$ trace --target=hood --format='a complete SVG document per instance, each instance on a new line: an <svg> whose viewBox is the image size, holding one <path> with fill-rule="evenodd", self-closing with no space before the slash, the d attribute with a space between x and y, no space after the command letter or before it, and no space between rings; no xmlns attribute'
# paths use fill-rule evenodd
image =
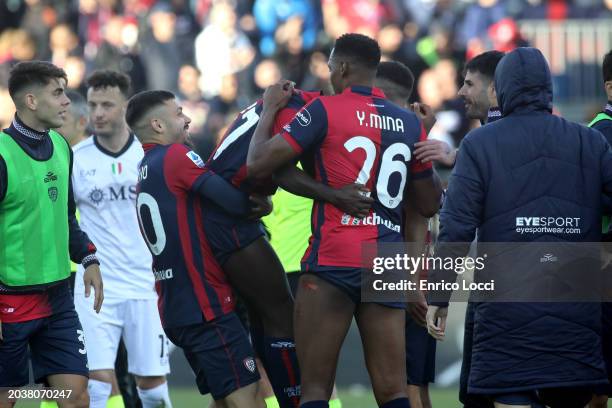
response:
<svg viewBox="0 0 612 408"><path fill-rule="evenodd" d="M514 112L527 112L539 110L547 110L552 112L552 83L550 70L547 62L539 49L528 47L518 48L504 56L497 66L495 73L495 88L499 105L504 116Z"/></svg>

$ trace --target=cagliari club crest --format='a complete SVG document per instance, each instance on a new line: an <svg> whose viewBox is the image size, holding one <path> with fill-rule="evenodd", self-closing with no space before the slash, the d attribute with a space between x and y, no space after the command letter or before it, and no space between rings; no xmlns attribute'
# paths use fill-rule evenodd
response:
<svg viewBox="0 0 612 408"><path fill-rule="evenodd" d="M55 202L57 199L58 195L58 191L57 187L49 187L48 190L48 195L52 202Z"/></svg>

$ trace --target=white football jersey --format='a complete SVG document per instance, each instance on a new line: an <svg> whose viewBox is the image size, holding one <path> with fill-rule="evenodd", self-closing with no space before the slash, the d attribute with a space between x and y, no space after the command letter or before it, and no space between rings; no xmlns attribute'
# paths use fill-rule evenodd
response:
<svg viewBox="0 0 612 408"><path fill-rule="evenodd" d="M102 274L105 297L117 297L131 299L145 299L157 297L154 287L154 277L152 271L152 257L140 232L136 209L136 189L138 177L137 167L144 155L141 143L131 134L129 143L119 152L115 154L106 150L97 143L95 137L90 137L74 146L72 181L76 204L80 214L80 225L97 248L97 256L101 263L100 268ZM84 268L78 265L75 289L76 295L84 293L83 280Z"/></svg>

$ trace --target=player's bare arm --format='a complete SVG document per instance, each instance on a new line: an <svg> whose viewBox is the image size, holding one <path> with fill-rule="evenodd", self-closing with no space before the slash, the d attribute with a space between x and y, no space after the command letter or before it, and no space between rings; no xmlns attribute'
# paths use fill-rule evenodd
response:
<svg viewBox="0 0 612 408"><path fill-rule="evenodd" d="M428 218L434 216L438 211L440 207L440 199L442 192L441 182L437 174L434 172L429 176L413 180L409 188L409 194L414 197L415 206L419 214Z"/></svg>
<svg viewBox="0 0 612 408"><path fill-rule="evenodd" d="M410 243L408 251L411 256L420 257L426 250L426 246L425 242L427 234L428 219L419 214L416 208L416 204L413 198L409 198L404 207L406 221L404 231L404 238L407 243ZM426 327L427 302L423 293L419 290L415 292L417 298L411 300L408 304L408 311L413 320L421 326ZM419 279L420 271L409 276L415 282Z"/></svg>
<svg viewBox="0 0 612 408"><path fill-rule="evenodd" d="M247 173L249 178L256 180L262 180L271 176L274 171L294 158L297 155L288 142L278 135L269 138L272 130L277 111L286 105L293 92L293 84L289 81L283 80L267 89L263 96L264 106L259 122L250 143L249 150L247 157Z"/></svg>
<svg viewBox="0 0 612 408"><path fill-rule="evenodd" d="M91 264L85 269L83 278L85 289L85 297L89 297L91 294L91 289L93 286L94 292L94 310L99 314L104 298L103 287L103 283L100 271L99 264Z"/></svg>
<svg viewBox="0 0 612 408"><path fill-rule="evenodd" d="M316 200L327 202L355 217L362 218L367 216L374 199L369 196L369 190L362 184L349 184L338 188L334 188L323 184L315 180L303 171L291 164L282 168L274 174L274 179L282 188L291 193Z"/></svg>

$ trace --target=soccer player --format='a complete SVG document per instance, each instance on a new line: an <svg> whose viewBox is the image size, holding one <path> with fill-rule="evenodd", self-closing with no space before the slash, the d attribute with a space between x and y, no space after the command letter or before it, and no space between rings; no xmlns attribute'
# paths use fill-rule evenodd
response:
<svg viewBox="0 0 612 408"><path fill-rule="evenodd" d="M249 148L246 172L255 179L263 179L304 152L313 148L317 180L334 187L357 182L363 184L371 191L374 201L369 216L372 222L356 222L331 204L316 201L313 210L313 236L302 263L305 274L301 279L296 302L295 319L296 337L302 380L302 408L328 407L339 351L354 314L363 340L366 361L378 405L385 408L407 407L404 327L405 317L405 303L361 303L361 246L365 243L401 242L402 204L406 186L415 196L419 211L425 216L434 215L439 205L440 185L429 164L421 165L410 160L415 141L425 139L425 131L415 115L387 101L380 90L372 87L380 57L380 50L375 40L359 34L345 34L336 40L329 62L332 86L337 95L317 98L297 113L296 117L277 135L268 140L276 112L290 97L292 90L288 83L282 83L269 88L264 96L264 109Z"/></svg>
<svg viewBox="0 0 612 408"><path fill-rule="evenodd" d="M498 51L487 51L471 59L464 68L464 83L457 94L464 99L468 119L477 119L483 125L501 118L501 112L498 106L493 79L496 66L505 53ZM416 158L424 162L437 161L449 167L454 166L457 153L457 149L453 149L445 142L432 139L417 143L415 154Z"/></svg>
<svg viewBox="0 0 612 408"><path fill-rule="evenodd" d="M435 377L435 363L436 341L427 332L425 319L427 304L424 295L419 289L416 293L418 297L413 301L408 303L408 314L406 320L406 366L408 381L407 392L411 408L431 408L428 384L433 382ZM375 85L383 91L387 99L401 107L408 109L412 108L408 101L412 92L414 81L414 76L408 67L398 61L386 61L379 64L377 69ZM407 198L405 209L405 222L404 235L406 242L411 242L415 257L425 252L425 246L429 221L418 213L416 204L411 196ZM426 130L431 128L436 119L430 107L419 105L415 111L423 121Z"/></svg>
<svg viewBox="0 0 612 408"><path fill-rule="evenodd" d="M446 245L440 245L438 256L465 256L478 228L478 242L519 242L524 244L536 241L575 242L600 241L601 193L612 194L612 149L600 133L552 115L552 84L550 70L542 53L534 48L519 48L503 56L495 71L495 87L503 117L495 122L472 131L463 140L441 213L441 226L438 243L464 243L460 254L455 244L450 251ZM508 302L478 302L475 306L475 320L468 392L492 397L496 407L530 407L535 403L564 408L583 408L590 399L592 386L608 382L601 353L600 324L600 307L598 303ZM561 232L530 233L520 234L516 229L516 216L523 214L545 214L549 217L579 217L579 234L572 234L573 229L560 228ZM450 292L429 292L428 329L436 339L444 339ZM428 276L433 283L454 282L455 272L435 269ZM519 276L523 267L519 264L514 268Z"/></svg>
<svg viewBox="0 0 612 408"><path fill-rule="evenodd" d="M501 118L501 112L498 106L494 85L494 78L495 70L504 53L497 51L487 51L475 57L466 63L464 70L464 83L458 94L465 100L467 116L471 119L478 119L482 125L493 122ZM463 351L460 381L459 398L466 408L489 408L493 405L488 398L477 395L468 394L468 377L471 363L472 341L474 322L474 304L470 301L467 306L464 329ZM447 144L441 141L427 140L428 141L416 143L418 147L415 151L416 158L422 161L438 161L448 166L455 166L456 150L451 150Z"/></svg>
<svg viewBox="0 0 612 408"><path fill-rule="evenodd" d="M605 137L609 143L612 143L612 49L604 57L602 67L602 71L605 91L607 98L607 103L602 111L589 123L589 127L599 130ZM606 302L602 304L602 338L603 350L609 382L612 383L612 303ZM612 386L609 384L595 387L594 396L591 402L591 408L601 408L607 406L608 397L612 394ZM609 241L609 217L604 217L604 229L602 233L607 235Z"/></svg>
<svg viewBox="0 0 612 408"><path fill-rule="evenodd" d="M67 142L55 130L63 125L70 101L65 94L66 75L63 70L47 62L33 61L18 63L10 72L8 88L17 112L11 126L0 133L0 240L2 247L0 254L0 387L21 387L29 382L28 358L31 359L35 381L60 390L72 390L62 394L68 399L58 399L60 408L89 407L87 358L81 325L75 312L69 284L70 269L69 258L84 266L82 289L88 298L93 285L95 294L90 307L99 313L103 300L102 281L93 243L79 228L74 215L75 209L70 178L72 170L72 153ZM11 407L15 403L8 402L6 390L0 392L0 407Z"/></svg>
<svg viewBox="0 0 612 408"><path fill-rule="evenodd" d="M91 311L90 300L79 295L79 279L82 269L77 270L75 305L83 326L88 347L91 351L89 358L90 380L88 385L92 408L107 407L124 406L114 371L119 341L123 337L128 353L129 372L135 375L140 399L144 408L152 408L160 405L171 406L165 375L169 373L168 342L162 329L156 304L157 296L154 290L154 279L150 269L151 258L145 243L141 236L135 211L137 175L137 166L143 156L142 147L128 128L125 119L125 110L130 90L129 76L113 71L96 71L88 79L87 102L93 136L74 146L74 170L72 179L81 225L94 241L104 244L98 255L105 266L103 270L106 293L106 303L103 312L95 316Z"/></svg>
<svg viewBox="0 0 612 408"><path fill-rule="evenodd" d="M233 212L234 216L247 216L249 212L248 197L205 168L205 163L198 155L182 144L187 136L190 120L183 112L172 93L165 91L144 91L132 97L127 105L126 120L143 145L145 155L139 167L137 210L141 232L153 256L153 267L159 299L158 306L164 330L172 342L182 349L195 374L198 388L202 394L210 393L220 406L265 408L263 400L256 398L259 377L253 351L247 335L234 310L235 302L233 293L226 276L212 255L203 224L203 202L211 200Z"/></svg>
<svg viewBox="0 0 612 408"><path fill-rule="evenodd" d="M89 136L87 133L88 118L87 101L82 95L75 91L67 91L66 94L71 102L69 109L66 111L64 124L57 130L67 141L71 147L72 147L84 140Z"/></svg>
<svg viewBox="0 0 612 408"><path fill-rule="evenodd" d="M248 306L253 342L268 374L281 408L297 407L299 400L299 375L293 338L293 300L288 288L286 276L281 263L265 238L263 227L259 220L244 220L227 213L227 209L211 203L204 203L206 210L204 221L205 230L214 254L228 276L231 282ZM249 144L265 106L260 99L241 112L209 159L207 165L213 171L246 193L272 194L277 186L271 178L255 181L247 176L246 163ZM326 202L330 202L355 216L367 214L372 200L362 194L363 186L352 184L338 188L332 188L315 181L292 164L275 176L277 182L284 188L292 193L310 196ZM274 127L277 132L294 117L295 113L309 101L321 94L317 92L296 91L290 98L288 105L275 116Z"/></svg>

